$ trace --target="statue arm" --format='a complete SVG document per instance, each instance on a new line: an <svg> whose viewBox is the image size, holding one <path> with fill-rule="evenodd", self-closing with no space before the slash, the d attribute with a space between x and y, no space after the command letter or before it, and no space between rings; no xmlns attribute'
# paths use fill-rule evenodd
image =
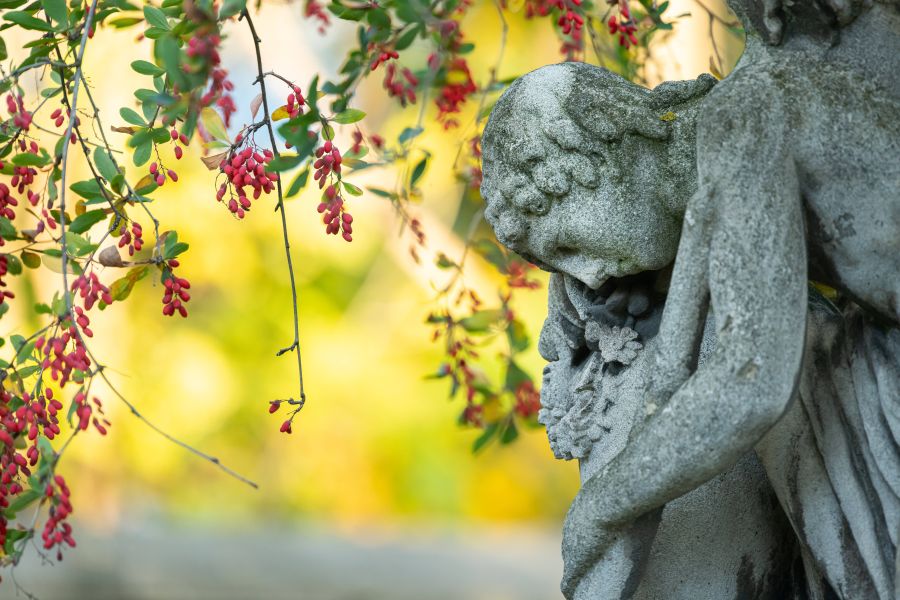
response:
<svg viewBox="0 0 900 600"><path fill-rule="evenodd" d="M806 318L806 255L801 205L795 169L781 128L761 121L779 113L778 106L758 116L727 112L740 105L721 101L726 108L711 115L699 140L700 189L691 206L699 212L692 228L690 208L674 274L688 284L676 284L667 302L660 336L673 334L682 326L696 332L699 311L705 302L707 284L716 324L718 344L710 358L688 377L682 366L670 371L687 380L635 431L625 449L604 469L584 484L567 517L563 548L566 570L562 588L570 597L583 574L634 519L686 493L722 471L755 445L783 414L792 397L802 357ZM664 361L687 364L680 352L692 351L692 332L673 342L660 339L661 347L676 354L662 357Z"/></svg>

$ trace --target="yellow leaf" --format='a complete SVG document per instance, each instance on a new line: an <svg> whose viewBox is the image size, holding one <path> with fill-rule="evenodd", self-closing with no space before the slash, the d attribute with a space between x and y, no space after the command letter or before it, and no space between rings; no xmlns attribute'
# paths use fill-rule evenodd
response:
<svg viewBox="0 0 900 600"><path fill-rule="evenodd" d="M112 126L111 129L113 132L130 134L134 134L136 131L135 127L128 126L120 127L116 126Z"/></svg>
<svg viewBox="0 0 900 600"><path fill-rule="evenodd" d="M452 69L447 72L446 79L447 83L455 85L463 85L469 82L470 76L465 70Z"/></svg>
<svg viewBox="0 0 900 600"><path fill-rule="evenodd" d="M133 189L138 190L148 187L155 184L155 176L151 175L152 174L147 174L137 182Z"/></svg>
<svg viewBox="0 0 900 600"><path fill-rule="evenodd" d="M483 417L486 423L494 423L502 419L505 415L502 405L496 398L487 398L483 403Z"/></svg>
<svg viewBox="0 0 900 600"><path fill-rule="evenodd" d="M231 143L227 132L225 125L217 111L210 107L206 107L201 110L200 117L200 121L205 131L211 136L216 139Z"/></svg>
<svg viewBox="0 0 900 600"><path fill-rule="evenodd" d="M660 117L661 120L667 122L674 121L677 117L677 115L673 112L672 111L668 111Z"/></svg>
<svg viewBox="0 0 900 600"><path fill-rule="evenodd" d="M287 110L286 106L281 106L272 113L272 120L277 121L286 119L291 118Z"/></svg>
<svg viewBox="0 0 900 600"><path fill-rule="evenodd" d="M510 12L514 13L518 13L524 6L525 0L509 0L507 3L507 7Z"/></svg>

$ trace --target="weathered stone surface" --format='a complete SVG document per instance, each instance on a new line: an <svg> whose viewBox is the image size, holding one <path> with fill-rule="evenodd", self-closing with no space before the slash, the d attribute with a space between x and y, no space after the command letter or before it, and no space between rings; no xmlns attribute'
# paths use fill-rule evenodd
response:
<svg viewBox="0 0 900 600"><path fill-rule="evenodd" d="M900 16L896 0L875 3L855 0L730 0L748 32L746 52L733 73L717 85L708 76L645 90L599 68L573 64L546 67L517 80L495 107L483 137L486 215L501 242L552 272L550 311L539 347L548 361L540 413L557 457L581 459L583 487L570 510L564 530L564 594L569 598L896 598L900 527ZM808 278L837 291L831 301L808 289Z"/></svg>

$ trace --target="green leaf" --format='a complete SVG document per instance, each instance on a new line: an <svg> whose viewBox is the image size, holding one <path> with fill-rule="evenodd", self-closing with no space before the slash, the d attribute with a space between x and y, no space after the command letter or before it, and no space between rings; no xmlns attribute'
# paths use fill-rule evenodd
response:
<svg viewBox="0 0 900 600"><path fill-rule="evenodd" d="M147 126L146 122L137 112L130 108L125 107L120 109L120 116L127 122L131 124L143 127Z"/></svg>
<svg viewBox="0 0 900 600"><path fill-rule="evenodd" d="M113 180L119 173L114 162L108 152L104 149L100 147L96 147L93 156L95 164L103 177L109 181Z"/></svg>
<svg viewBox="0 0 900 600"><path fill-rule="evenodd" d="M286 193L286 197L291 197L297 194L306 186L309 175L309 168L307 168L302 170L294 179L291 184Z"/></svg>
<svg viewBox="0 0 900 600"><path fill-rule="evenodd" d="M16 364L19 365L25 362L32 354L34 350L35 346L36 340L31 341L23 344L18 350L16 356Z"/></svg>
<svg viewBox="0 0 900 600"><path fill-rule="evenodd" d="M165 74L165 70L151 62L143 60L136 60L131 63L131 68L135 71L143 75L156 76Z"/></svg>
<svg viewBox="0 0 900 600"><path fill-rule="evenodd" d="M144 21L144 19L140 17L119 17L105 22L108 23L107 24L119 29L123 28L127 28L135 25Z"/></svg>
<svg viewBox="0 0 900 600"><path fill-rule="evenodd" d="M189 244L183 242L180 242L173 244L170 249L167 244L166 250L164 258L168 260L176 257L189 249Z"/></svg>
<svg viewBox="0 0 900 600"><path fill-rule="evenodd" d="M358 187L343 180L341 183L344 189L350 194L354 196L360 196L363 194L362 190Z"/></svg>
<svg viewBox="0 0 900 600"><path fill-rule="evenodd" d="M440 252L435 262L436 266L441 269L447 269L453 267L457 267L458 265L444 253Z"/></svg>
<svg viewBox="0 0 900 600"><path fill-rule="evenodd" d="M43 436L39 436L37 440L37 446L42 456L43 457L48 460L52 459L55 455L55 452L50 442L47 438Z"/></svg>
<svg viewBox="0 0 900 600"><path fill-rule="evenodd" d="M26 342L26 338L23 336L18 334L14 334L10 336L10 342L17 353L23 347Z"/></svg>
<svg viewBox="0 0 900 600"><path fill-rule="evenodd" d="M383 189L368 187L367 190L377 196L388 199L396 199L396 194Z"/></svg>
<svg viewBox="0 0 900 600"><path fill-rule="evenodd" d="M224 1L219 12L218 20L224 20L239 14L246 6L247 0L224 0Z"/></svg>
<svg viewBox="0 0 900 600"><path fill-rule="evenodd" d="M150 271L149 265L143 265L131 269L128 274L116 281L110 287L110 294L115 301L121 301L127 299L136 283L147 275Z"/></svg>
<svg viewBox="0 0 900 600"><path fill-rule="evenodd" d="M71 191L86 199L104 198L100 185L97 180L93 179L73 183L70 187Z"/></svg>
<svg viewBox="0 0 900 600"><path fill-rule="evenodd" d="M177 40L172 35L164 35L157 40L156 45L156 49L163 65L170 80L181 88L185 88L189 87L187 77L182 68L182 54Z"/></svg>
<svg viewBox="0 0 900 600"><path fill-rule="evenodd" d="M153 128L150 132L151 138L156 144L162 144L167 143L170 139L170 129L162 127ZM155 111L155 107L153 107L153 111Z"/></svg>
<svg viewBox="0 0 900 600"><path fill-rule="evenodd" d="M46 165L50 162L50 158L48 154L37 155L27 152L22 152L13 156L12 163L17 166L31 166L42 167Z"/></svg>
<svg viewBox="0 0 900 600"><path fill-rule="evenodd" d="M88 254L97 248L97 244L92 244L89 240L78 234L71 231L67 231L65 237L68 254L76 257L83 256Z"/></svg>
<svg viewBox="0 0 900 600"><path fill-rule="evenodd" d="M527 330L524 324L520 320L516 319L510 323L507 333L511 349L515 353L523 352L529 347L530 342Z"/></svg>
<svg viewBox="0 0 900 600"><path fill-rule="evenodd" d="M366 116L365 112L358 109L347 109L331 119L335 122L341 124L351 124L360 121Z"/></svg>
<svg viewBox="0 0 900 600"><path fill-rule="evenodd" d="M12 254L7 255L7 266L8 272L12 275L19 275L22 273L23 269L22 263L18 257Z"/></svg>
<svg viewBox="0 0 900 600"><path fill-rule="evenodd" d="M413 170L411 177L410 184L411 187L414 187L419 179L421 178L424 173L428 163L430 156L426 156L417 164Z"/></svg>
<svg viewBox="0 0 900 600"><path fill-rule="evenodd" d="M380 9L374 9L374 8L367 11L367 20L372 27L379 30L390 30L391 25L391 21L387 11Z"/></svg>
<svg viewBox="0 0 900 600"><path fill-rule="evenodd" d="M41 0L41 3L47 16L49 16L52 21L58 24L67 24L68 18L66 4L65 0Z"/></svg>
<svg viewBox="0 0 900 600"><path fill-rule="evenodd" d="M294 154L284 154L274 158L267 166L268 170L271 170L281 172L289 170L297 166L305 157Z"/></svg>
<svg viewBox="0 0 900 600"><path fill-rule="evenodd" d="M514 441L518 436L518 432L517 427L514 420L509 419L500 436L500 444L506 445Z"/></svg>
<svg viewBox="0 0 900 600"><path fill-rule="evenodd" d="M523 383L531 381L530 375L519 367L513 360L509 360L507 367L507 372L505 382L505 388L510 391L513 392Z"/></svg>
<svg viewBox="0 0 900 600"><path fill-rule="evenodd" d="M95 224L105 219L106 215L105 210L90 210L75 218L69 226L69 231L78 234L86 232Z"/></svg>
<svg viewBox="0 0 900 600"><path fill-rule="evenodd" d="M0 217L0 237L7 240L12 240L17 238L17 231L15 227L10 220L5 217Z"/></svg>
<svg viewBox="0 0 900 600"><path fill-rule="evenodd" d="M484 332L497 323L504 317L504 311L499 309L491 309L476 312L470 316L462 319L458 322L465 330L471 333Z"/></svg>
<svg viewBox="0 0 900 600"><path fill-rule="evenodd" d="M406 127L401 133L398 138L398 143L403 144L413 139L422 133L425 130L421 127L413 128Z"/></svg>
<svg viewBox="0 0 900 600"><path fill-rule="evenodd" d="M412 28L399 37L393 48L398 51L401 51L409 47L413 42L422 29L418 26Z"/></svg>
<svg viewBox="0 0 900 600"><path fill-rule="evenodd" d="M14 11L5 14L3 18L6 20L21 26L25 29L44 31L53 31L53 26L45 21L37 18L24 11Z"/></svg>
<svg viewBox="0 0 900 600"><path fill-rule="evenodd" d="M473 444L472 451L477 452L481 449L492 439L499 429L499 425L496 423L492 423L486 427L482 434L477 438Z"/></svg>
<svg viewBox="0 0 900 600"><path fill-rule="evenodd" d="M482 239L477 241L473 245L473 249L479 254L496 267L500 271L505 273L508 261L505 252L495 243L488 239Z"/></svg>
<svg viewBox="0 0 900 600"><path fill-rule="evenodd" d="M14 518L16 514L26 508L44 495L43 493L34 489L28 489L15 496L14 500L11 501L9 506L5 509L4 514L7 518Z"/></svg>
<svg viewBox="0 0 900 600"><path fill-rule="evenodd" d="M136 148L133 157L134 166L141 166L147 162L150 159L152 151L152 141L148 138L146 141Z"/></svg>
<svg viewBox="0 0 900 600"><path fill-rule="evenodd" d="M33 530L19 529L8 529L6 536L6 540L3 547L4 553L7 555L13 555L15 552L15 543L21 540L30 538L34 535Z"/></svg>
<svg viewBox="0 0 900 600"><path fill-rule="evenodd" d="M146 21L151 25L166 30L170 30L168 21L164 13L160 9L148 4L145 4L143 10Z"/></svg>
<svg viewBox="0 0 900 600"><path fill-rule="evenodd" d="M31 252L25 251L21 251L21 259L24 265L29 268L34 269L39 268L41 264L41 258L36 254Z"/></svg>

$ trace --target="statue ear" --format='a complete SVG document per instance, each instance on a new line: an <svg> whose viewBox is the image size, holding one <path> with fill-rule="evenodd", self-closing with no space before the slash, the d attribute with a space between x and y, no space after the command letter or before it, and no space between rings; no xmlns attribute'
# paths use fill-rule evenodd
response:
<svg viewBox="0 0 900 600"><path fill-rule="evenodd" d="M706 94L715 84L717 80L709 74L702 74L696 80L674 81L664 82L651 91L651 107L657 110L675 106Z"/></svg>

